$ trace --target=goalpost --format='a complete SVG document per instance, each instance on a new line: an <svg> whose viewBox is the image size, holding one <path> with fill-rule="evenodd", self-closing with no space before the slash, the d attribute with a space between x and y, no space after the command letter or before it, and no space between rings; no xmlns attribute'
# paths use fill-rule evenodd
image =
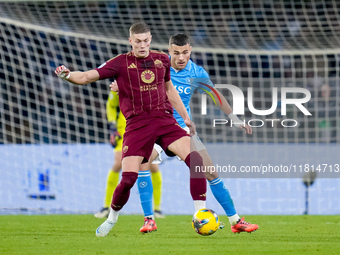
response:
<svg viewBox="0 0 340 255"><path fill-rule="evenodd" d="M213 127L213 119L228 119L208 98L207 115L201 115L201 94L195 93L191 103L193 119L201 139L204 143L335 144L340 143L340 19L339 15L340 5L337 1L231 1L178 1L117 1L0 1L0 144L7 145L51 145L107 144L109 136L105 110L110 81L101 81L85 86L75 86L57 78L53 70L62 63L72 70L87 70L95 68L115 55L129 51L128 28L134 22L144 19L151 27L153 37L152 48L167 52L169 36L182 31L191 37L193 46L192 60L206 69L216 85L231 84L241 89L247 99L247 88L251 87L253 91L253 106L259 110L269 109L272 104L272 94L274 86L279 90L277 110L273 114L263 117L253 115L246 106L244 115L239 117L247 121L253 119L278 119L273 128L267 121L261 128L254 127L253 136L245 136L241 130L224 126ZM288 105L286 117L281 115L280 90L285 87L307 89L312 95L311 100L304 105L313 115L307 117L296 107ZM294 119L298 125L293 128L285 128L280 124L283 119ZM13 158L12 151L6 149L3 160L10 170L13 166L4 157ZM232 98L229 89L219 89L232 106ZM100 199L99 191L93 195L93 200ZM302 95L290 95L297 98ZM28 185L28 176L24 182ZM40 158L39 152L34 157ZM106 162L112 162L110 157Z"/></svg>

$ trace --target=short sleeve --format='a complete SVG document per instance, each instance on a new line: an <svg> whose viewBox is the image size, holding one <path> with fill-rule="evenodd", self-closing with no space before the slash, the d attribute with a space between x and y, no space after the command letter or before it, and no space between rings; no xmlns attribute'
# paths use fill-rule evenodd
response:
<svg viewBox="0 0 340 255"><path fill-rule="evenodd" d="M117 56L107 61L101 65L97 68L94 69L97 70L99 74L100 80L110 78L115 77L119 75L119 63L122 61L120 55Z"/></svg>
<svg viewBox="0 0 340 255"><path fill-rule="evenodd" d="M200 71L199 69L199 76L198 77L202 78L206 78L210 79L209 75L206 70L202 67L199 67Z"/></svg>
<svg viewBox="0 0 340 255"><path fill-rule="evenodd" d="M170 60L168 56L166 54L166 58L165 56L164 61L166 64L164 65L166 69L165 72L165 79L164 77L165 82L169 82L167 81L171 80L170 71Z"/></svg>

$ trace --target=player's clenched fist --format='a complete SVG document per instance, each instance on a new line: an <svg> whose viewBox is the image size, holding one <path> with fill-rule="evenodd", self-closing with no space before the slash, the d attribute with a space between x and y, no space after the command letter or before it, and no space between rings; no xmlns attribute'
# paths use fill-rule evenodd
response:
<svg viewBox="0 0 340 255"><path fill-rule="evenodd" d="M119 91L118 85L116 81L116 80L110 84L110 87L112 91L117 92Z"/></svg>
<svg viewBox="0 0 340 255"><path fill-rule="evenodd" d="M70 76L70 72L71 73L69 69L68 69L63 65L58 67L57 67L55 71L56 75L61 78L64 79L69 79Z"/></svg>
<svg viewBox="0 0 340 255"><path fill-rule="evenodd" d="M252 134L252 129L249 125L245 124L244 126L240 126L239 128L244 129L246 134Z"/></svg>
<svg viewBox="0 0 340 255"><path fill-rule="evenodd" d="M117 143L117 140L121 139L121 135L120 134L117 130L116 123L111 122L110 125L110 142L112 146L112 147L116 147Z"/></svg>

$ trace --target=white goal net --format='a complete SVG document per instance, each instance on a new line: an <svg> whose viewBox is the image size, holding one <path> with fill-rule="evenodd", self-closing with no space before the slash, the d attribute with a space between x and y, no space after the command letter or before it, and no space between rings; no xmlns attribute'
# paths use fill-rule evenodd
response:
<svg viewBox="0 0 340 255"><path fill-rule="evenodd" d="M192 59L208 71L215 84L235 84L246 94L248 87L252 87L254 96L253 102L255 109L269 109L272 105L272 87L306 87L312 94L312 99L305 105L313 115L306 117L295 106L287 109L287 116L280 116L280 104L273 115L265 117L269 119L294 119L299 123L297 128L284 128L279 124L274 128L268 123L255 131L253 137L240 136L238 130L222 127L212 128L212 119L224 119L225 115L210 104L208 111L209 117L201 115L200 94L195 95L192 104L194 116L201 138L206 142L286 142L300 143L339 142L339 58L340 48L339 3L332 1L307 2L277 1L273 2L231 1L170 1L110 1L34 2L0 2L1 40L1 110L0 143L98 143L107 141L107 126L105 118L105 101L107 97L109 81L96 83L85 87L71 86L56 78L53 72L57 65L66 64L73 70L87 70L96 67L109 58L130 49L127 39L129 26L134 22L143 19L150 24L153 32L153 47L166 51L169 36L178 32L184 32L191 36L194 45ZM246 108L245 119L255 118ZM221 90L227 99L231 101L228 91Z"/></svg>

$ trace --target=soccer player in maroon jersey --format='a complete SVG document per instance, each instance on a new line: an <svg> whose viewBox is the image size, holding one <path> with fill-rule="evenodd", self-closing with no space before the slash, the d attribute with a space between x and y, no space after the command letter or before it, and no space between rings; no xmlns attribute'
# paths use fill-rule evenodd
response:
<svg viewBox="0 0 340 255"><path fill-rule="evenodd" d="M203 166L203 160L197 151L190 152L190 137L178 124L172 115L174 107L183 118L190 131L191 135L195 133L195 126L191 121L187 112L179 96L170 79L170 61L166 53L149 50L152 37L149 26L143 22L137 22L130 27L130 36L129 41L132 46L132 51L115 57L107 61L99 67L93 70L82 72L72 72L64 66L58 67L55 72L59 77L72 83L82 85L109 78L115 78L119 85L120 107L127 121L126 131L124 135L122 159L122 178L113 195L110 213L107 220L96 230L96 236L106 236L117 222L119 212L128 200L130 191L137 179L139 169L143 170L143 164L149 160L155 142L159 144L168 155L177 155L186 163L190 170L190 191L194 201L205 201L207 188L204 173L196 172L196 166ZM150 224L154 224L154 220L150 220Z"/></svg>

